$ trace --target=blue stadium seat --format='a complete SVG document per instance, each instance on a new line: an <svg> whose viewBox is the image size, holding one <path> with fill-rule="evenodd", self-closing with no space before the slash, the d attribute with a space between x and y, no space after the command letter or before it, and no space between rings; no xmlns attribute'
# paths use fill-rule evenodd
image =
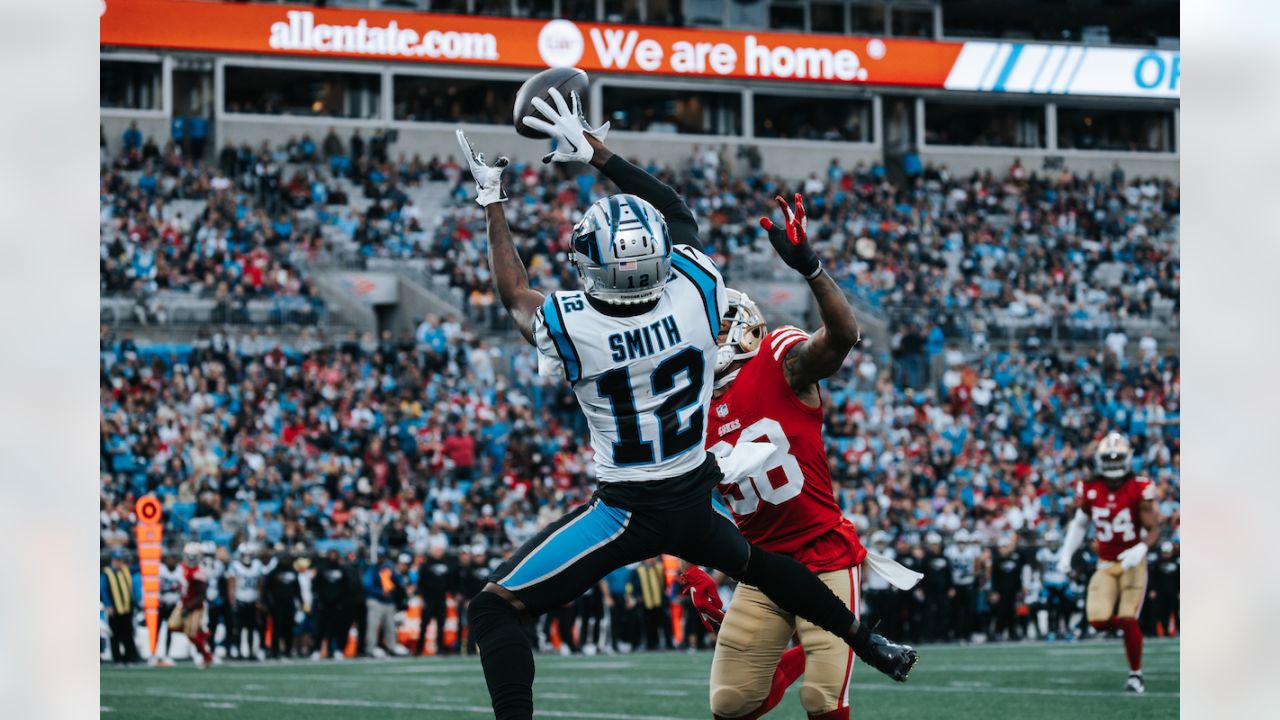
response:
<svg viewBox="0 0 1280 720"><path fill-rule="evenodd" d="M356 541L349 539L325 539L316 541L315 545L317 553L322 555L326 553L331 549L337 550L341 556L356 550Z"/></svg>
<svg viewBox="0 0 1280 720"><path fill-rule="evenodd" d="M113 455L112 460L112 471L119 473L132 473L135 469L135 463L133 455L129 452L124 452Z"/></svg>

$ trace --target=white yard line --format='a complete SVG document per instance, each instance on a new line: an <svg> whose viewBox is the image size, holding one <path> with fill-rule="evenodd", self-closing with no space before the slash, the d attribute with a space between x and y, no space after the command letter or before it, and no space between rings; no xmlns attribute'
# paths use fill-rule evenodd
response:
<svg viewBox="0 0 1280 720"><path fill-rule="evenodd" d="M293 706L347 707L369 709L434 710L485 715L493 715L492 707L486 706L360 700L348 698L322 698L277 696L273 697L236 694L174 692L170 691L124 692L103 690L102 696L137 696L206 702L211 701L275 704ZM541 709L535 712L539 717L579 718L599 720L688 720L692 719L668 716L549 710Z"/></svg>
<svg viewBox="0 0 1280 720"><path fill-rule="evenodd" d="M917 685L904 688L894 685L855 683L850 688L860 691L888 691L920 693L1022 695L1039 696L1080 696L1121 698L1126 697L1140 697L1127 694L1119 689L1113 692L1094 690L1039 688L1015 688L955 686ZM1169 698L1176 699L1180 697L1180 692L1156 692L1148 691L1142 697Z"/></svg>

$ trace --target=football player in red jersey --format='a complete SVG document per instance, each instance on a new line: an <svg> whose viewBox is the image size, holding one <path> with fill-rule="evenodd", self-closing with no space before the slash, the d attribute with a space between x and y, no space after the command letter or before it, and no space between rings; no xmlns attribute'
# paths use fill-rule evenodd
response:
<svg viewBox="0 0 1280 720"><path fill-rule="evenodd" d="M744 293L728 289L729 308L722 328L714 394L708 420L707 441L710 451L722 456L738 442L766 441L775 447L764 464L765 474L722 484L719 488L744 536L761 547L790 556L806 565L857 613L859 608L860 566L866 554L853 525L845 519L835 498L822 433L822 400L818 382L839 371L849 350L859 341L859 328L843 292L823 270L807 239L803 200L797 193L794 213L783 198L777 197L785 222L781 226L764 217L760 221L783 260L806 278L815 297L824 325L811 335L791 326L768 332L761 312ZM800 618L787 614L756 588L740 583L721 623L711 672L710 703L715 718L758 718L777 704L786 688L802 672L801 703L810 718L826 720L849 719L848 690L854 655L840 639ZM719 600L713 584L702 571L691 567L683 577L699 611L714 618ZM894 650L899 664L893 669L904 678L917 660L915 649L875 638ZM798 635L802 647L783 653L793 635Z"/></svg>
<svg viewBox="0 0 1280 720"><path fill-rule="evenodd" d="M169 628L179 628L188 638L199 655L192 657L197 667L203 667L213 662L213 656L208 647L209 633L203 629L202 621L209 575L202 563L200 544L190 541L184 548L181 570L183 585L181 601L173 611L168 621Z"/></svg>
<svg viewBox="0 0 1280 720"><path fill-rule="evenodd" d="M1094 451L1096 478L1077 484L1074 516L1069 526L1057 566L1061 572L1068 572L1075 552L1083 540L1089 523L1094 523L1098 545L1098 565L1088 584L1086 606L1087 619L1095 629L1121 629L1130 672L1124 688L1130 692L1141 693L1145 690L1141 668L1143 639L1137 619L1146 593L1147 577L1147 556L1150 546L1158 542L1158 518L1153 484L1148 478L1135 476L1131 469L1132 450L1129 442L1121 433L1111 432L1100 441Z"/></svg>

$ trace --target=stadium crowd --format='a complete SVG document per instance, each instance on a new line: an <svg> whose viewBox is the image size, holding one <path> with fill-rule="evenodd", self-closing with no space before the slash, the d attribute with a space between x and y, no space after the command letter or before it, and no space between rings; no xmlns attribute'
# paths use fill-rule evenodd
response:
<svg viewBox="0 0 1280 720"><path fill-rule="evenodd" d="M744 174L731 170L725 153L709 149L695 154L687 167L675 169L650 162L645 169L669 182L687 199L703 225L703 236L730 278L759 273L751 259L769 255L756 219L773 211L775 194L803 191L825 266L850 290L878 308L919 311L947 319L947 336L969 336L971 320L1084 330L1110 328L1129 318L1177 319L1179 278L1178 234L1179 198L1177 185L1145 177L1128 181L1119 168L1106 178L1081 177L1065 172L1040 177L1017 162L1002 176L990 172L955 178L944 168L923 167L900 183L891 182L882 164L843 167L834 157L825 171L794 182L751 168ZM522 239L533 282L552 289L575 280L564 263L552 262L578 211L608 191L596 172L573 175L516 162L509 214ZM484 216L458 188L459 202L438 223L429 242L415 247L485 308L491 303L483 262Z"/></svg>
<svg viewBox="0 0 1280 720"><path fill-rule="evenodd" d="M1128 179L1118 167L1108 177L1080 177L1064 170L1041 175L1015 161L1006 172L953 176L944 168L914 164L904 181L893 182L882 164L843 166L834 157L826 169L803 179L784 179L764 171L748 152L745 172L734 170L724 148L695 151L686 167L674 168L649 162L645 168L676 187L704 224L703 234L730 278L756 274L765 243L755 219L771 211L775 193L803 191L826 267L852 292L885 311L923 313L940 322L948 337L967 337L991 324L1052 327L1094 338L1132 318L1176 323L1180 280L1178 242L1179 190L1174 183L1148 178ZM325 251L326 228L356 244L359 257L420 258L462 292L476 321L497 318L484 257L484 216L466 197L461 168L452 156L424 158L395 152L390 136L378 130L367 140L357 131L345 141L332 130L318 143L305 134L278 148L225 145L212 164L191 159L171 140L162 150L130 129L114 162L104 157L102 180L102 271L104 295L174 290L213 296L301 296L320 306L303 267ZM580 211L609 191L598 173L516 162L510 173L509 220L520 238L535 288L553 289L576 282L568 264L554 261ZM425 218L405 189L434 181L453 187L456 201L437 217ZM168 204L177 199L207 200L197 217L183 217ZM368 205L359 211L344 188L358 189Z"/></svg>
<svg viewBox="0 0 1280 720"><path fill-rule="evenodd" d="M1048 560L1076 486L1090 469L1082 448L1113 428L1133 439L1137 471L1153 478L1170 548L1157 552L1176 579L1151 606L1149 628L1167 632L1176 607L1180 381L1178 357L1145 336L1136 355L1120 339L1073 352L1033 345L997 350L971 336L955 343L950 316L993 312L1110 326L1118 317L1152 317L1164 298L1177 313L1177 187L1154 182L1029 176L1016 165L1007 175L953 179L929 169L899 188L878 168L833 165L793 188L805 193L828 267L870 301L888 308L925 308L926 324L899 327L893 348L856 349L825 389L826 434L839 502L864 539L926 572L925 584L905 595L868 583L867 609L910 640L1064 634L1092 558L1086 548L1070 578L1056 577ZM216 324L188 344L154 345L104 324L101 339L101 543L107 553L130 551L136 498L149 492L162 500L170 546L202 542L216 579L210 586L210 624L225 624L224 643L244 624L222 578L241 555L258 555L263 574L291 567L308 585L252 599L261 618L300 613L301 652L336 647L348 627L360 628L362 653L401 652L389 619L416 597L441 628L447 599L462 602L478 588L488 567L593 491L592 465L583 419L563 382L538 378L533 350L510 353L486 344L480 318L426 317L413 332L331 336L322 326L288 334ZM279 151L224 148L216 167L183 159L175 147L148 152L142 142L103 169L103 292L315 297L304 268L322 249L325 224L357 240L363 256L421 257L468 292L472 307L494 315L479 215L469 203L454 204L435 226L415 213L402 185L436 179L457 185L462 173L451 159L391 161L388 144L331 138L298 141ZM618 572L553 619L566 628L578 614L586 621L578 637L560 632L568 649L670 646L671 608L680 602L663 567L647 563ZM725 159L707 151L679 171L651 167L690 199L729 274L747 273L756 224L783 182L757 170L730 180ZM594 175L563 176L518 164L508 216L524 248L533 286L549 291L572 281L568 266L553 259L579 208L605 191ZM376 201L361 213L334 198L334 176L352 177ZM185 198L206 201L196 217L181 218L166 208ZM691 620L685 642L706 642ZM1028 622L1041 608L1049 613L1049 626ZM605 616L610 640L598 639Z"/></svg>

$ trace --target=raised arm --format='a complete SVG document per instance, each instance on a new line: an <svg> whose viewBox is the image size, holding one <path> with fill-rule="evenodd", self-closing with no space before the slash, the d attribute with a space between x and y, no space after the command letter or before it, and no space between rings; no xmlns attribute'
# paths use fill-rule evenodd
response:
<svg viewBox="0 0 1280 720"><path fill-rule="evenodd" d="M464 156L467 160L478 190L477 201L485 210L488 239L488 260L499 299L510 314L516 326L527 342L534 344L533 317L545 299L542 294L530 288L526 269L515 247L502 204L507 198L502 188L501 175L508 162L507 157L499 157L494 166L485 165L484 154L475 152L464 133L459 129L456 134Z"/></svg>
<svg viewBox="0 0 1280 720"><path fill-rule="evenodd" d="M661 212L667 223L673 244L687 244L701 251L705 250L698 236L698 225L692 211L673 188L608 149L603 142L591 135L587 135L587 142L593 149L591 164L596 167L623 192L635 195L648 202Z"/></svg>
<svg viewBox="0 0 1280 720"><path fill-rule="evenodd" d="M488 236L488 260L493 275L496 292L522 335L530 344L534 344L533 319L536 311L544 303L544 295L530 288L525 267L514 245L501 203L495 203L485 207Z"/></svg>
<svg viewBox="0 0 1280 720"><path fill-rule="evenodd" d="M820 263L807 238L807 221L802 196L796 193L794 213L782 196L775 198L782 211L785 224L776 226L769 218L761 218L761 224L769 234L770 242L786 264L804 276L816 301L823 325L806 340L793 346L783 360L783 370L788 383L798 394L807 392L819 381L835 374L841 367L848 353L860 339L860 329L843 290L822 269Z"/></svg>
<svg viewBox="0 0 1280 720"><path fill-rule="evenodd" d="M556 142L556 149L543 157L543 162L586 162L601 170L622 192L636 195L650 203L661 212L668 225L672 244L688 244L701 251L703 247L699 239L697 222L688 206L671 187L612 152L603 144L609 128L608 123L592 129L583 115L580 100L574 92L567 101L553 87L549 92L555 107L539 98L533 99L532 104L546 119L528 115L522 120L525 124L550 136Z"/></svg>

